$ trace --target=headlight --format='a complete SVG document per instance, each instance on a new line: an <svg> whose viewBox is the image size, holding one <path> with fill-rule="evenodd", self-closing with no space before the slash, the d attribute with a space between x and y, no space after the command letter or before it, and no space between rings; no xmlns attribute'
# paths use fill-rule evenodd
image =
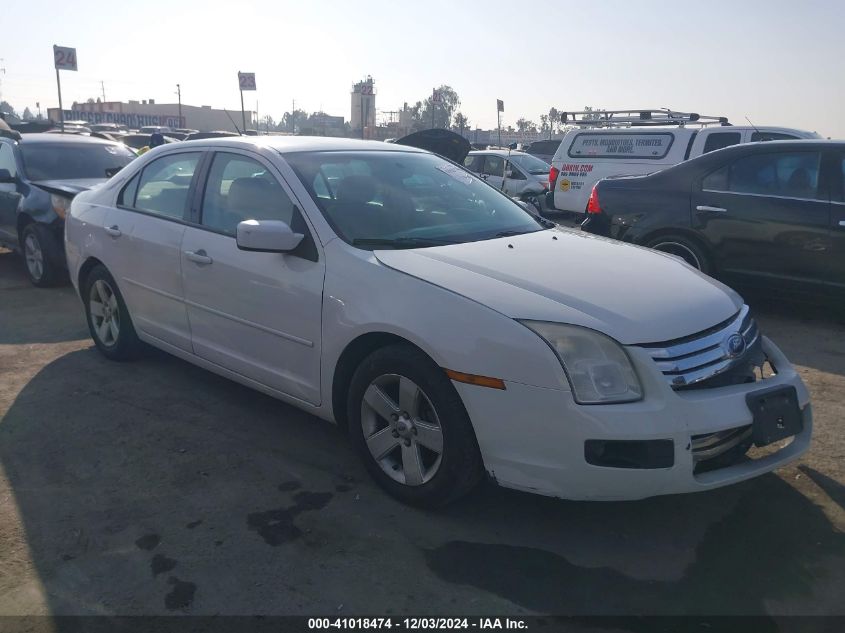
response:
<svg viewBox="0 0 845 633"><path fill-rule="evenodd" d="M51 203L54 211L60 218L64 219L67 211L70 207L71 202L71 198L55 194L51 194Z"/></svg>
<svg viewBox="0 0 845 633"><path fill-rule="evenodd" d="M624 349L613 339L594 330L577 326L537 321L519 321L532 330L547 342L557 355L569 380L576 401L580 404L593 404L631 402L642 399L642 388L635 371Z"/></svg>

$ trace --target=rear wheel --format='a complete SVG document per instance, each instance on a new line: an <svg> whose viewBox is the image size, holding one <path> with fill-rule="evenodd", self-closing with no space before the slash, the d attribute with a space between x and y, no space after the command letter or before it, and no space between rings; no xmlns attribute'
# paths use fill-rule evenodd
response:
<svg viewBox="0 0 845 633"><path fill-rule="evenodd" d="M710 274L712 269L707 253L694 241L682 235L668 234L651 239L646 245L650 248L679 257L695 268L706 274Z"/></svg>
<svg viewBox="0 0 845 633"><path fill-rule="evenodd" d="M354 443L372 477L389 493L403 502L426 507L441 506L469 492L480 480L483 474L482 462L471 423L458 394L443 370L417 349L409 345L394 345L378 350L365 359L354 374L348 396L348 415L350 431Z"/></svg>
<svg viewBox="0 0 845 633"><path fill-rule="evenodd" d="M62 271L56 263L61 255L61 249L56 238L45 226L35 223L29 223L21 233L21 244L27 272L31 282L37 287L47 287L55 284Z"/></svg>
<svg viewBox="0 0 845 633"><path fill-rule="evenodd" d="M82 296L85 303L87 321L91 335L98 349L111 360L127 360L136 356L141 346L122 296L113 278L104 266L98 264L89 273L84 282Z"/></svg>

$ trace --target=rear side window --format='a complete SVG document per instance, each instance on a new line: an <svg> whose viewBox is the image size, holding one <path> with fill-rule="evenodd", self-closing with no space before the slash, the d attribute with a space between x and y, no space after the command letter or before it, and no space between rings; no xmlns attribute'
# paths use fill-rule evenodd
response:
<svg viewBox="0 0 845 633"><path fill-rule="evenodd" d="M719 132L719 133L710 133L704 145L703 153L707 153L730 146L739 144L741 141L741 133L737 132Z"/></svg>
<svg viewBox="0 0 845 633"><path fill-rule="evenodd" d="M568 153L571 158L598 158L643 159L658 160L664 158L668 153L674 141L674 133L658 132L627 133L589 132L583 132L575 135L568 149Z"/></svg>
<svg viewBox="0 0 845 633"><path fill-rule="evenodd" d="M121 191L118 198L117 203L120 206L133 207L135 203L135 198L137 193L139 178L140 180L140 174L136 174L130 181Z"/></svg>
<svg viewBox="0 0 845 633"><path fill-rule="evenodd" d="M10 175L13 177L17 176L17 167L13 149L9 143L0 143L0 169L8 170Z"/></svg>
<svg viewBox="0 0 845 633"><path fill-rule="evenodd" d="M708 175L703 182L703 188L709 190L808 199L821 199L818 188L821 154L817 152L796 152L794 153L771 153L754 155L745 157Z"/></svg>
<svg viewBox="0 0 845 633"><path fill-rule="evenodd" d="M171 154L153 161L144 168L139 181L135 203L135 208L175 219L183 219L187 206L190 186L201 156L200 152Z"/></svg>

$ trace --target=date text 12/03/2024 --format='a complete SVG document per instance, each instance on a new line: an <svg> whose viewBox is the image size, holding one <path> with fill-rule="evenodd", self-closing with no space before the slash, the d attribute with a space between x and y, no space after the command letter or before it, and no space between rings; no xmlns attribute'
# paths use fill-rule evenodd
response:
<svg viewBox="0 0 845 633"><path fill-rule="evenodd" d="M527 628L526 622L522 619L490 617L462 618L409 617L405 618L375 617L371 618L308 618L308 630L327 630L331 629L354 630L378 630L383 629L420 630L523 630Z"/></svg>

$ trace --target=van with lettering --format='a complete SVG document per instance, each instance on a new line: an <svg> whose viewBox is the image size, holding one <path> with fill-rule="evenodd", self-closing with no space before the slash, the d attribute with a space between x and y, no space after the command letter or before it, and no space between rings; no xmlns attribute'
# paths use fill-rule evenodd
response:
<svg viewBox="0 0 845 633"><path fill-rule="evenodd" d="M561 117L562 123L574 126L564 136L552 160L549 176L549 191L546 197L546 208L552 210L585 214L592 186L603 178L622 175L640 175L658 171L703 154L736 144L761 141L821 138L817 133L782 127L733 126L723 117L712 117L666 110L644 110L640 111L619 111L564 113Z"/></svg>

